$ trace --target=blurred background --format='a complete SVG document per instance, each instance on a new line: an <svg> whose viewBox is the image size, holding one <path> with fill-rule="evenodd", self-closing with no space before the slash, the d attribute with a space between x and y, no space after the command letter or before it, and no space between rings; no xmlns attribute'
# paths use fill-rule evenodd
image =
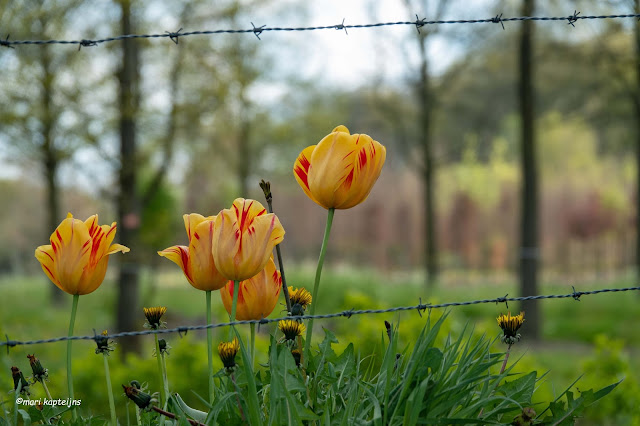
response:
<svg viewBox="0 0 640 426"><path fill-rule="evenodd" d="M287 232L281 248L294 285L311 285L327 212L307 199L291 175L296 156L342 123L354 133L366 133L387 146L387 163L367 202L335 215L318 313L348 308L443 301L535 294L635 285L640 256L637 213L640 152L640 24L634 19L567 21L498 23L357 28L303 32L246 33L119 41L96 46L58 45L23 45L0 49L0 242L0 331L18 340L64 335L69 298L46 280L33 254L69 212L82 219L99 212L101 223L119 222L116 241L133 248L129 254L112 258L108 279L97 293L81 298L78 334L91 334L91 329L130 330L142 328L141 306L164 304L176 313L170 327L204 320L204 297L188 285L175 266L155 253L171 245L188 243L181 216L186 213L216 214L238 197L263 199L259 179L271 180L275 210ZM556 16L640 13L639 0L599 1L490 0L474 2L435 0L316 2L230 0L211 2L57 0L45 2L0 0L0 29L12 39L97 39L119 34L270 27L328 25L440 19L484 19L494 16ZM638 423L638 366L632 360L640 344L636 324L640 316L635 293L526 305L525 365L560 371L550 379L560 388L568 385L587 367L587 383L607 384L625 376L625 387L611 407L593 414L593 422ZM452 312L454 333L470 318L479 329L495 333L494 317L506 308L489 306ZM345 334L379 341L381 319L368 317L343 328ZM132 364L146 347L140 340L121 343ZM7 365L24 361L19 348L0 358ZM63 364L54 354L49 362Z"/></svg>

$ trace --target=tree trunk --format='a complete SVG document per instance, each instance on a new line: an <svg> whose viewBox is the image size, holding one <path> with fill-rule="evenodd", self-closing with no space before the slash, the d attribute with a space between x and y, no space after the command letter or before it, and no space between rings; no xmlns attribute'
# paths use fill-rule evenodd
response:
<svg viewBox="0 0 640 426"><path fill-rule="evenodd" d="M122 41L122 67L119 73L119 102L120 116L119 120L120 140L120 161L118 211L119 222L118 231L118 242L130 248L131 252L127 254L119 272L117 312L117 322L116 327L118 331L131 331L139 328L141 313L139 302L139 273L136 252L137 252L140 220L140 206L137 192L136 171L136 131L135 122L139 99L138 88L138 46L135 40L127 39ZM132 21L130 0L120 0L122 10L121 29L122 34L134 34ZM129 351L139 351L139 339L132 337L122 340L123 354Z"/></svg>
<svg viewBox="0 0 640 426"><path fill-rule="evenodd" d="M522 179L520 275L520 292L522 296L537 295L537 275L539 254L538 239L538 193L534 118L534 95L532 61L533 21L523 21L521 30L519 64L520 72L519 97L520 106L522 138L521 159ZM522 309L526 312L527 326L523 330L530 338L537 340L540 336L540 328L539 305L536 301L526 301L522 303ZM522 16L532 16L534 8L534 0L523 0Z"/></svg>
<svg viewBox="0 0 640 426"><path fill-rule="evenodd" d="M247 108L243 108L243 116L240 117L241 122L238 137L238 161L237 166L239 188L240 188L240 197L248 197L248 178L250 171L252 154L250 148L250 122L247 116Z"/></svg>
<svg viewBox="0 0 640 426"><path fill-rule="evenodd" d="M640 21L636 20L634 33L635 37L635 63L637 83L635 89L634 103L636 115L636 174L637 172L636 181L636 247L635 262L636 276L640 279L640 97ZM635 0L635 13L640 15L640 0Z"/></svg>
<svg viewBox="0 0 640 426"><path fill-rule="evenodd" d="M421 123L420 134L420 145L422 149L423 161L424 208L425 222L425 264L427 273L426 288L433 288L436 284L439 272L437 254L436 208L433 191L434 183L434 166L431 127L432 93L430 89L430 82L426 46L426 34L422 34L419 39L421 55L420 80L419 86L420 100L419 106Z"/></svg>
<svg viewBox="0 0 640 426"><path fill-rule="evenodd" d="M49 54L49 46L44 45L40 47L41 53L41 62L43 71L42 78L42 99L41 99L43 111L42 123L43 127L42 132L43 141L41 149L41 156L43 164L46 187L46 197L47 227L45 231L46 238L48 241L52 232L58 227L60 219L59 209L60 199L59 189L56 178L59 162L53 138L53 132L54 122L52 101L53 97L53 76L50 68L51 64L51 60ZM56 285L51 285L51 299L52 303L59 306L64 299L64 294Z"/></svg>

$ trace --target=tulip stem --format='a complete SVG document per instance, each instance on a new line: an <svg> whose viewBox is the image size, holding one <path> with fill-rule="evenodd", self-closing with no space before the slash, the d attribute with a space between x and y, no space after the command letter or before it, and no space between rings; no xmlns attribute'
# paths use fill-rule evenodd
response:
<svg viewBox="0 0 640 426"><path fill-rule="evenodd" d="M251 364L253 370L255 363L255 323L251 323L250 326L250 348Z"/></svg>
<svg viewBox="0 0 640 426"><path fill-rule="evenodd" d="M110 374L108 360L108 353L104 352L103 351L104 366L107 386L109 403L111 419L112 426L117 426L117 420L114 400L111 382L110 378Z"/></svg>
<svg viewBox="0 0 640 426"><path fill-rule="evenodd" d="M213 359L212 348L213 342L212 335L212 331L211 327L207 327L207 340L208 360L208 368L207 372L208 378L209 403L213 405L214 391L213 366ZM211 292L209 289L206 293L206 310L207 326L208 326L212 323L211 304Z"/></svg>
<svg viewBox="0 0 640 426"><path fill-rule="evenodd" d="M165 407L167 400L167 396L165 390L164 376L162 368L162 363L159 344L158 334L154 334L155 342L155 348L158 367L158 371L160 376L161 382L161 404Z"/></svg>
<svg viewBox="0 0 640 426"><path fill-rule="evenodd" d="M72 341L70 338L67 342L67 377L69 397L73 403L74 397L73 385L72 372ZM75 320L79 298L78 294L73 295L72 307L68 334L68 338L73 336ZM77 413L75 405L72 404L72 417L74 421L77 420Z"/></svg>
<svg viewBox="0 0 640 426"><path fill-rule="evenodd" d="M234 322L236 318L237 303L238 299L239 291L239 287L240 281L236 280L234 280L234 284L232 304L231 314L230 318L230 322ZM233 338L234 330L234 326L231 326L229 330L229 340L231 341Z"/></svg>
<svg viewBox="0 0 640 426"><path fill-rule="evenodd" d="M318 300L317 298L322 269L327 248L335 210L334 208L328 209L328 213L325 231L320 253L317 266L313 291L312 298L313 303L310 306L309 315L313 316L315 312L315 308L318 304ZM311 340L313 332L313 318L310 318L308 322L307 332L305 344L304 357L304 366L306 366L310 357Z"/></svg>

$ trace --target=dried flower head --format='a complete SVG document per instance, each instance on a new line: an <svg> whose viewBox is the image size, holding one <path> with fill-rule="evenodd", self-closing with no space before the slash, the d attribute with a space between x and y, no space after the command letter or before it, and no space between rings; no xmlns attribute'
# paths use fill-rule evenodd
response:
<svg viewBox="0 0 640 426"><path fill-rule="evenodd" d="M522 325L524 321L524 312L522 312L518 315L512 316L510 312L507 314L501 314L497 319L498 324L503 331L502 341L508 345L512 345L520 340L521 336L517 331Z"/></svg>
<svg viewBox="0 0 640 426"><path fill-rule="evenodd" d="M301 323L294 320L282 320L278 322L278 327L283 333L286 341L294 341L297 337L302 335L302 333L306 330L305 325Z"/></svg>
<svg viewBox="0 0 640 426"><path fill-rule="evenodd" d="M302 287L297 289L291 286L288 287L289 295L292 307L292 311L291 314L297 316L303 315L306 309L312 302L312 297L311 293Z"/></svg>
<svg viewBox="0 0 640 426"><path fill-rule="evenodd" d="M147 323L145 323L145 327L151 329L156 330L160 328L164 328L167 324L163 321L161 321L162 316L167 312L167 308L163 306L164 307L159 307L143 308L146 319L147 319Z"/></svg>
<svg viewBox="0 0 640 426"><path fill-rule="evenodd" d="M296 365L297 366L299 367L301 363L302 356L302 352L298 349L293 349L291 352L292 355L295 361Z"/></svg>
<svg viewBox="0 0 640 426"><path fill-rule="evenodd" d="M135 386L130 386L122 385L125 395L137 405L141 409L145 409L150 407L151 403L155 401L152 395L149 395L139 388Z"/></svg>
<svg viewBox="0 0 640 426"><path fill-rule="evenodd" d="M238 339L234 338L231 342L220 342L218 346L218 350L219 356L227 372L231 372L235 369L236 365L235 360L237 354L240 348Z"/></svg>
<svg viewBox="0 0 640 426"><path fill-rule="evenodd" d="M35 357L35 355L26 355L29 360L33 375L33 383L39 382L43 382L43 381L48 379L48 369L45 369L41 364L38 358Z"/></svg>
<svg viewBox="0 0 640 426"><path fill-rule="evenodd" d="M14 391L17 391L19 385L21 384L21 388L20 393L26 395L30 395L29 390L29 384L25 378L23 374L18 367L12 366L11 368L14 385Z"/></svg>
<svg viewBox="0 0 640 426"><path fill-rule="evenodd" d="M95 335L94 340L96 343L97 347L95 351L96 354L100 354L100 353L109 355L110 352L114 350L115 343L109 340L107 336L109 331L105 330L99 335ZM95 329L94 332L95 333Z"/></svg>
<svg viewBox="0 0 640 426"><path fill-rule="evenodd" d="M169 350L173 348L167 343L165 339L159 339L158 342L158 346L161 354L168 355L169 355ZM156 352L154 348L153 353L156 356Z"/></svg>

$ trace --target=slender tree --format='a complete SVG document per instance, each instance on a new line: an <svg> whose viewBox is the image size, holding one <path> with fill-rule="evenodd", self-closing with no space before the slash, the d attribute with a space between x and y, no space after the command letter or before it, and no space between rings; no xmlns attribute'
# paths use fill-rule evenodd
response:
<svg viewBox="0 0 640 426"><path fill-rule="evenodd" d="M521 209L520 285L521 296L537 295L537 279L539 252L538 239L538 183L536 153L535 122L533 72L533 21L524 20L521 25L519 57L519 103L521 122L521 166L522 170ZM527 333L534 339L539 339L540 333L539 304L535 301L524 301L523 306L527 320ZM535 7L534 0L523 0L522 9L522 16L532 16Z"/></svg>
<svg viewBox="0 0 640 426"><path fill-rule="evenodd" d="M636 244L635 265L637 278L640 278L640 20L636 20L634 27L635 51L635 71L637 84L633 92L633 104L635 108L636 140L636 217ZM640 0L635 0L635 13L640 15Z"/></svg>
<svg viewBox="0 0 640 426"><path fill-rule="evenodd" d="M138 246L141 206L137 186L137 153L136 118L138 114L140 98L139 85L139 59L138 44L136 40L126 39L122 41L122 64L118 73L119 91L118 101L119 105L120 164L119 177L119 192L117 201L119 242L130 248L134 257ZM139 315L139 271L135 257L121 264L119 275L117 313L117 330L126 331L137 329L137 319ZM130 0L119 0L121 11L121 34L134 34L134 26ZM126 349L138 350L138 339L131 338L122 346Z"/></svg>

